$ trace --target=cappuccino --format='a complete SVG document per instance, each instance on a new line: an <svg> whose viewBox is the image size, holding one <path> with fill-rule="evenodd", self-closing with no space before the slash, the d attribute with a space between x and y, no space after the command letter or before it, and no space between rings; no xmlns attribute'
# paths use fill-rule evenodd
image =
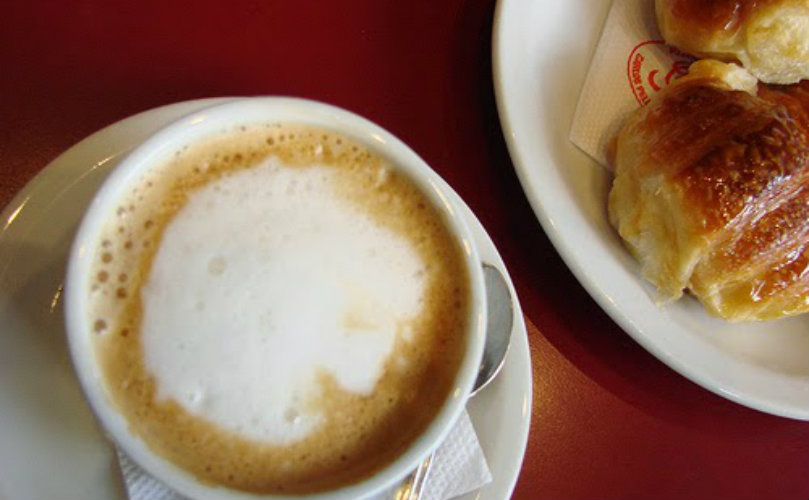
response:
<svg viewBox="0 0 809 500"><path fill-rule="evenodd" d="M471 305L469 281L461 248L436 207L396 166L357 141L332 131L299 124L270 124L236 128L176 150L171 160L142 173L109 216L95 249L93 276L87 294L95 347L109 396L136 434L159 454L205 482L250 492L298 494L325 491L365 479L394 460L422 433L447 400L465 352Z"/></svg>

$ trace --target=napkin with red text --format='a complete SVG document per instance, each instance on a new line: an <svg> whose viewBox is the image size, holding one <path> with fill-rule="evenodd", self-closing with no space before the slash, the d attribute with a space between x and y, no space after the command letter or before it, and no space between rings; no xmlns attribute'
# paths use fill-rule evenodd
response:
<svg viewBox="0 0 809 500"><path fill-rule="evenodd" d="M600 164L608 168L607 149L626 118L632 111L649 103L656 94L677 78L687 73L693 58L665 44L658 30L654 12L654 0L615 0L612 4L580 95L570 132L570 140Z"/></svg>
<svg viewBox="0 0 809 500"><path fill-rule="evenodd" d="M490 471L468 414L464 412L449 434L436 451L428 480L419 500L447 500L479 488L493 480ZM116 449L127 495L130 500L186 500L186 498L173 490L160 481L150 475L131 460L121 449ZM398 485L391 489L369 498L369 500L393 499Z"/></svg>

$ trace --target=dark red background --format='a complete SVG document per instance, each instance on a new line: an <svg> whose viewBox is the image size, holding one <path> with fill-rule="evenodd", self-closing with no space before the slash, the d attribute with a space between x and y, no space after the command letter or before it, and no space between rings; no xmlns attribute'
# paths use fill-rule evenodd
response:
<svg viewBox="0 0 809 500"><path fill-rule="evenodd" d="M721 399L677 375L639 347L600 310L570 274L543 233L527 203L515 175L499 127L492 87L490 45L494 4L492 0L413 1L373 0L335 2L312 1L177 2L154 0L134 2L44 1L4 2L0 7L0 204L5 205L22 186L57 155L90 133L131 114L172 102L208 96L279 94L317 99L358 112L392 131L422 155L466 200L494 238L512 274L528 323L533 367L534 403L527 455L513 498L809 498L809 424L766 415Z"/></svg>

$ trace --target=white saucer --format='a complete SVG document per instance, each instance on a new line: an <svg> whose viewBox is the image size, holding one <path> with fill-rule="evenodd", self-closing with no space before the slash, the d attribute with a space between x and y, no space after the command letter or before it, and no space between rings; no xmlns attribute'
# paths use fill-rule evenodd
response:
<svg viewBox="0 0 809 500"><path fill-rule="evenodd" d="M101 433L81 393L68 356L59 298L69 246L82 214L101 181L126 152L157 129L186 114L225 99L208 99L178 103L147 111L113 124L80 142L53 161L16 196L0 215L0 394L0 499L51 498L112 499L125 498L113 449ZM499 377L468 403L468 409L494 478L492 483L462 499L508 499L517 480L527 442L532 398L532 381L526 328L519 303L515 301L513 334L507 361ZM504 273L516 301L516 293L500 256L483 227L461 199L455 199L464 210L477 241L482 259L496 265Z"/></svg>

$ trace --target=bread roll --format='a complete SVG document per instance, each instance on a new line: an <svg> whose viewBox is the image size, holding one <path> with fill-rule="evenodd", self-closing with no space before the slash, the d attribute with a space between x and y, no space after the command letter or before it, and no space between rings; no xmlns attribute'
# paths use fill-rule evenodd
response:
<svg viewBox="0 0 809 500"><path fill-rule="evenodd" d="M658 287L662 300L678 299L686 288L713 314L732 321L773 319L809 310L809 112L809 82L788 88L762 88L757 95L754 80L739 67L705 59L693 64L688 75L675 82L646 107L638 110L626 121L616 140L613 163L615 175L608 206L610 220L640 264L643 276Z"/></svg>
<svg viewBox="0 0 809 500"><path fill-rule="evenodd" d="M763 82L789 84L809 77L809 0L656 0L656 12L659 28L665 41L681 50L702 58L712 58L724 61L738 61L755 76Z"/></svg>

